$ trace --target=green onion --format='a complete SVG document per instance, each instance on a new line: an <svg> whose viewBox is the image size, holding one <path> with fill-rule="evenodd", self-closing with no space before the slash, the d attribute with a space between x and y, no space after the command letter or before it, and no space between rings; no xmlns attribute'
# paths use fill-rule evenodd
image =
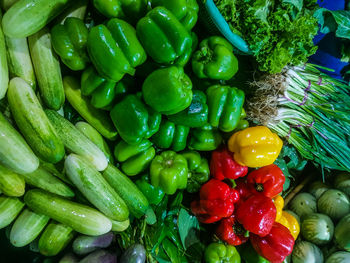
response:
<svg viewBox="0 0 350 263"><path fill-rule="evenodd" d="M304 158L311 160L318 166L322 168L350 171L350 88L346 83L332 78L325 74L319 71L316 65L306 64L304 66L292 67L288 67L280 74L269 75L263 76L260 80L252 82L249 89L250 96L247 96L247 115L250 120L256 123L265 125L275 132L289 143L295 147Z"/></svg>

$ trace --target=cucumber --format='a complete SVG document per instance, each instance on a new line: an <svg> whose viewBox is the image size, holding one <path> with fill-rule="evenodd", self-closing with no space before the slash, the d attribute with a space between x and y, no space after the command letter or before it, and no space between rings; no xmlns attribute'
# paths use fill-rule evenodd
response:
<svg viewBox="0 0 350 263"><path fill-rule="evenodd" d="M19 199L14 197L10 197L0 196L0 229L4 228L12 223L12 222L17 216L20 213L24 206L24 203L19 200Z"/></svg>
<svg viewBox="0 0 350 263"><path fill-rule="evenodd" d="M84 20L88 3L88 0L75 0L69 7L65 9L63 13L62 13L53 21L55 25L56 24L63 24L68 17L74 17Z"/></svg>
<svg viewBox="0 0 350 263"><path fill-rule="evenodd" d="M107 169L103 172L103 176L118 194L124 200L128 207L130 211L135 217L139 218L144 215L149 207L149 204L147 199L135 184L124 174L117 168L109 163ZM117 221L123 221L122 219Z"/></svg>
<svg viewBox="0 0 350 263"><path fill-rule="evenodd" d="M5 14L2 23L4 32L7 36L15 38L20 38L29 36L37 32L47 24L62 11L63 11L67 3L71 1L68 0L20 0L10 7L10 8Z"/></svg>
<svg viewBox="0 0 350 263"><path fill-rule="evenodd" d="M124 201L113 189L91 163L82 157L71 153L65 160L65 167L67 176L86 198L103 213L111 219L119 221L123 221L127 219L129 215L128 209Z"/></svg>
<svg viewBox="0 0 350 263"><path fill-rule="evenodd" d="M49 119L61 138L65 146L69 151L77 154L82 156L94 165L97 170L102 171L107 167L108 163L107 159L103 152L91 141L83 134L70 122L56 112L52 110L46 110L46 113Z"/></svg>
<svg viewBox="0 0 350 263"><path fill-rule="evenodd" d="M79 261L76 256L76 255L71 252L67 254L62 257L58 263L78 263Z"/></svg>
<svg viewBox="0 0 350 263"><path fill-rule="evenodd" d="M36 80L33 66L29 51L28 45L27 38L13 38L5 37L7 49L7 57L8 65L11 77L19 77L26 81L34 90L36 87Z"/></svg>
<svg viewBox="0 0 350 263"><path fill-rule="evenodd" d="M75 127L80 131L88 138L104 153L106 157L109 162L113 163L113 156L106 142L96 129L86 122L80 121L75 124Z"/></svg>
<svg viewBox="0 0 350 263"><path fill-rule="evenodd" d="M14 129L11 125L0 112L0 163L13 171L21 174L26 173L32 172L38 168L39 164L39 159L35 155L31 149L23 138L18 131Z"/></svg>
<svg viewBox="0 0 350 263"><path fill-rule="evenodd" d="M25 209L19 216L14 223L11 229L10 236L10 241L13 246L18 247L22 247L27 245L35 239L41 232L44 228L48 222L50 218L47 216L42 214L38 214L29 210L30 209Z"/></svg>
<svg viewBox="0 0 350 263"><path fill-rule="evenodd" d="M95 237L88 236L82 235L77 237L74 241L72 245L73 252L78 255L84 255L96 250L100 248L106 248L110 246L114 238L114 233L110 232L103 235Z"/></svg>
<svg viewBox="0 0 350 263"><path fill-rule="evenodd" d="M56 163L62 159L65 153L63 144L52 125L48 119L34 92L30 86L30 85L20 78L15 77L10 82L7 96L11 111L17 125L29 144L37 155L43 160L52 163Z"/></svg>
<svg viewBox="0 0 350 263"><path fill-rule="evenodd" d="M31 173L27 174L23 174L24 179L28 184L33 186L47 191L64 197L74 197L74 192L66 185L65 184L42 167L39 167L37 170Z"/></svg>
<svg viewBox="0 0 350 263"><path fill-rule="evenodd" d="M6 11L15 3L19 1L17 0L2 0L0 1L1 7L2 9Z"/></svg>
<svg viewBox="0 0 350 263"><path fill-rule="evenodd" d="M112 231L118 232L122 232L126 230L130 225L130 222L128 218L127 220L123 221L119 221L111 220L112 224Z"/></svg>
<svg viewBox="0 0 350 263"><path fill-rule="evenodd" d="M7 88L8 90L9 75L8 66L6 56L7 51L6 48L5 39L3 31L1 25L0 28L0 75L0 99L4 98L6 94ZM1 11L0 9L0 19L2 18Z"/></svg>
<svg viewBox="0 0 350 263"><path fill-rule="evenodd" d="M96 236L104 234L111 230L112 224L110 220L102 214L96 210L87 206L73 202L53 194L38 189L28 190L24 197L25 203L34 211L44 214L61 223L71 227L74 230L82 234Z"/></svg>
<svg viewBox="0 0 350 263"><path fill-rule="evenodd" d="M41 97L48 108L56 110L60 109L64 102L65 98L62 79L60 65L57 57L53 50L51 40L51 35L48 28L45 27L41 30L28 38L30 51L40 92Z"/></svg>
<svg viewBox="0 0 350 263"><path fill-rule="evenodd" d="M51 222L45 229L40 238L38 244L39 251L42 255L47 256L54 256L63 250L74 237L74 232L72 228L68 226L55 222Z"/></svg>
<svg viewBox="0 0 350 263"><path fill-rule="evenodd" d="M116 140L117 132L109 116L105 111L98 109L94 108L90 103L90 98L82 96L80 88L80 84L77 80L69 76L63 77L63 83L66 97L69 102L76 111L104 137L110 140Z"/></svg>
<svg viewBox="0 0 350 263"><path fill-rule="evenodd" d="M25 191L25 183L23 177L17 174L12 171L1 165L0 166L0 189L5 195L9 196L18 197L23 195Z"/></svg>

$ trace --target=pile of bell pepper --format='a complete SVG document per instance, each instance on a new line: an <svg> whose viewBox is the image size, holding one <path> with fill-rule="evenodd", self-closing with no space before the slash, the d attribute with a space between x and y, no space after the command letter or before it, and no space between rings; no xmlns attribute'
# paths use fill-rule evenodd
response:
<svg viewBox="0 0 350 263"><path fill-rule="evenodd" d="M223 262L210 259L221 252L222 257L227 257L223 251L230 251L230 256L235 256L231 245L241 250L240 246L249 240L252 247L258 255L273 263L282 262L292 252L295 240L299 233L299 226L297 220L290 214L283 210L284 201L280 194L282 192L285 176L279 167L273 163L282 149L282 142L277 135L273 133L266 127L259 126L245 129L234 133L228 141L228 145L212 152L210 164L211 179L200 188L199 198L191 203L191 209L199 221L205 224L215 223L215 236L227 245L213 243L207 249L205 258L207 262ZM243 256L247 263L252 262L248 257ZM259 168L249 170L248 168Z"/></svg>

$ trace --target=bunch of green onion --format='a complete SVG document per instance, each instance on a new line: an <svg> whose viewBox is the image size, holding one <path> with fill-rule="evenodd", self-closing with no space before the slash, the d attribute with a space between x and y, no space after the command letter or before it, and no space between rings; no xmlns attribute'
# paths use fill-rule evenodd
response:
<svg viewBox="0 0 350 263"><path fill-rule="evenodd" d="M247 114L249 119L258 124L262 124L268 127L275 132L298 150L302 157L311 160L318 166L323 169L332 169L350 171L350 87L345 83L335 79L321 72L316 65L306 64L304 66L292 67L287 67L281 74L268 75L264 76L260 80L250 83L249 94L247 97Z"/></svg>

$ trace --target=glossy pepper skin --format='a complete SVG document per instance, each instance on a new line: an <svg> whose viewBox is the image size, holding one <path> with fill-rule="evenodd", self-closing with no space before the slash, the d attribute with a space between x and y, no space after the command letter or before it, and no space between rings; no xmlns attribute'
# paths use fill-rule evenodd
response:
<svg viewBox="0 0 350 263"><path fill-rule="evenodd" d="M186 52L191 49L192 43L192 39L190 34L171 11L168 10L164 7L156 7L147 13L147 15L139 20L136 27L137 35L148 55L156 62L162 64L174 64L179 58L181 61L181 56L187 55Z"/></svg>
<svg viewBox="0 0 350 263"><path fill-rule="evenodd" d="M189 107L185 109L184 110L172 115L167 115L168 119L176 124L182 125L190 127L201 127L205 125L207 123L208 119L208 111L207 98L205 94L201 91L197 90L193 90L193 94L191 103Z"/></svg>
<svg viewBox="0 0 350 263"><path fill-rule="evenodd" d="M202 151L211 151L217 149L222 142L222 137L220 132L215 128L208 124L205 125L205 126L198 128L191 129L190 133L190 137L188 145L189 149L193 150Z"/></svg>
<svg viewBox="0 0 350 263"><path fill-rule="evenodd" d="M173 151L165 151L158 155L152 160L150 168L150 176L152 185L156 187L160 187L165 193L171 195L175 193L177 189L185 189L187 185L188 168L186 159L181 155Z"/></svg>
<svg viewBox="0 0 350 263"><path fill-rule="evenodd" d="M244 91L233 87L217 85L215 85L208 88L206 92L208 99L208 106L209 110L208 121L213 127L217 127L224 132L228 132L232 131L237 127L240 120L242 110L245 97Z"/></svg>
<svg viewBox="0 0 350 263"><path fill-rule="evenodd" d="M263 237L267 235L270 231L275 220L276 216L276 207L271 199L261 194L253 195L247 198L246 200L239 204L235 214L238 222L243 225L243 227L252 233Z"/></svg>
<svg viewBox="0 0 350 263"><path fill-rule="evenodd" d="M260 193L266 196L271 198L281 193L283 189L283 185L285 181L285 177L281 169L275 164L272 164L267 166L262 167L249 173L247 177L247 183L250 190L253 194Z"/></svg>
<svg viewBox="0 0 350 263"><path fill-rule="evenodd" d="M159 113L168 115L177 113L187 108L191 104L192 98L192 83L189 77L184 73L184 68L176 66L172 66L170 67L156 70L149 75L144 82L142 86L142 91L145 102L156 111L160 112Z"/></svg>
<svg viewBox="0 0 350 263"><path fill-rule="evenodd" d="M216 150L212 152L211 156L210 167L211 174L213 178L220 180L224 180L225 178L232 179L236 179L242 177L244 177L248 172L248 167L239 165L233 158L233 154L226 149L228 148L222 148Z"/></svg>
<svg viewBox="0 0 350 263"><path fill-rule="evenodd" d="M148 200L150 204L157 205L160 203L165 195L164 191L162 190L158 187L154 187L150 182L149 176L147 175L148 174L144 175L139 179L135 181L135 183L140 190L146 197Z"/></svg>
<svg viewBox="0 0 350 263"><path fill-rule="evenodd" d="M51 31L52 44L55 51L61 58L62 62L72 70L83 70L86 66L89 61L89 56L88 58L86 47L88 35L88 30L84 23L81 19L73 17L69 17L65 20L64 25L58 24L53 27Z"/></svg>
<svg viewBox="0 0 350 263"><path fill-rule="evenodd" d="M282 216L283 209L284 205L284 200L282 196L280 195L276 195L276 196L272 198L274 204L276 208L276 216L275 221L277 221L277 223Z"/></svg>
<svg viewBox="0 0 350 263"><path fill-rule="evenodd" d="M172 12L175 16L188 31L192 30L192 29L195 25L198 19L198 15L199 7L196 0L152 0L151 3L152 7L161 6L165 7L167 9Z"/></svg>
<svg viewBox="0 0 350 263"><path fill-rule="evenodd" d="M231 245L236 246L240 245L244 243L249 239L247 231L237 222L234 215L230 216L232 217L222 219L219 224L216 230L216 235L222 240L226 242Z"/></svg>
<svg viewBox="0 0 350 263"><path fill-rule="evenodd" d="M126 0L128 1L122 0L93 0L93 3L96 9L102 14L108 18L113 18L113 17L125 19L128 18L132 20L136 21L144 15L147 11L147 0Z"/></svg>
<svg viewBox="0 0 350 263"><path fill-rule="evenodd" d="M240 251L239 251L242 258L246 263L270 263L269 261L259 255L251 245L249 241L248 243L241 247Z"/></svg>
<svg viewBox="0 0 350 263"><path fill-rule="evenodd" d="M113 104L115 100L121 98L126 94L135 91L134 83L133 79L129 75L125 75L121 81L117 82L101 77L93 67L88 67L83 73L81 79L81 91L84 96L91 96L91 104L96 108L108 109Z"/></svg>
<svg viewBox="0 0 350 263"><path fill-rule="evenodd" d="M202 184L203 184L209 180L210 171L207 159L201 157L201 156L198 152L194 151L186 151L181 153L183 157L187 160L188 168L188 181L186 190L191 193L198 192Z"/></svg>
<svg viewBox="0 0 350 263"><path fill-rule="evenodd" d="M137 144L141 142L144 138L149 138L158 131L161 120L161 115L145 105L136 95L127 95L125 98L114 106L110 113L111 118L120 136L123 140L129 144Z"/></svg>
<svg viewBox="0 0 350 263"><path fill-rule="evenodd" d="M252 245L259 255L260 255L268 260L272 263L281 263L287 256L291 254L294 246L294 238L286 227L280 224L275 222L272 227L270 232L265 236L263 237L253 234L249 237Z"/></svg>
<svg viewBox="0 0 350 263"><path fill-rule="evenodd" d="M255 127L250 127L241 131L235 132L230 138L228 142L228 147L230 151L234 153L234 158L239 164L254 168L259 167L266 166L271 164L275 161L279 154L282 148L283 144L282 140L278 136L276 133L272 133L270 129L264 126L257 126Z"/></svg>
<svg viewBox="0 0 350 263"><path fill-rule="evenodd" d="M88 51L92 62L98 72L103 77L115 81L119 81L125 74L134 75L135 71L135 67L145 62L147 57L145 51L136 36L136 31L131 25L124 21L116 18L113 18L106 23L106 25L101 24L92 28L89 34L87 44Z"/></svg>
<svg viewBox="0 0 350 263"><path fill-rule="evenodd" d="M192 69L196 76L201 79L206 78L217 80L229 80L235 75L238 70L238 61L233 52L233 47L227 40L222 37L218 36L212 36L208 38L203 40L199 45L199 49L193 54L192 61Z"/></svg>
<svg viewBox="0 0 350 263"><path fill-rule="evenodd" d="M276 221L286 227L290 232L294 239L295 240L296 240L300 232L300 226L296 218L292 215L286 211L282 211L281 217L277 220L276 218Z"/></svg>
<svg viewBox="0 0 350 263"><path fill-rule="evenodd" d="M159 148L164 149L171 149L176 152L181 151L185 149L187 144L187 140L190 128L182 125L177 125L170 121L164 118L161 123L158 132L153 135L151 139L154 144Z"/></svg>
<svg viewBox="0 0 350 263"><path fill-rule="evenodd" d="M148 140L144 139L139 143L135 145L131 145L122 140L116 146L114 150L114 155L117 161L121 163L121 168L126 175L133 176L139 174L147 168L153 159L155 155L155 150L153 146L152 148L152 143Z"/></svg>
<svg viewBox="0 0 350 263"><path fill-rule="evenodd" d="M204 255L204 257L205 263L240 263L241 261L240 255L234 246L222 244L223 243L211 243L206 249Z"/></svg>
<svg viewBox="0 0 350 263"><path fill-rule="evenodd" d="M196 216L199 221L203 223L211 223L216 222L223 218L231 216L234 211L234 205L239 199L239 195L237 191L225 183L221 181L215 179L211 179L201 187L199 200L196 200L191 203L191 210Z"/></svg>

